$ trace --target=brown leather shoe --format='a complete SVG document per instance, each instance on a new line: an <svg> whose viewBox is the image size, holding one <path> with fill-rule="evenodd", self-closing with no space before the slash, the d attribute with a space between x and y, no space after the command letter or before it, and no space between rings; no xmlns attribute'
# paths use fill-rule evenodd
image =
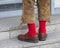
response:
<svg viewBox="0 0 60 48"><path fill-rule="evenodd" d="M45 41L47 37L47 34L41 33L43 34L38 34L39 40L41 41Z"/></svg>
<svg viewBox="0 0 60 48"><path fill-rule="evenodd" d="M19 40L29 42L34 43L38 43L38 35L32 36L30 36L27 34L23 35L19 35L18 38Z"/></svg>

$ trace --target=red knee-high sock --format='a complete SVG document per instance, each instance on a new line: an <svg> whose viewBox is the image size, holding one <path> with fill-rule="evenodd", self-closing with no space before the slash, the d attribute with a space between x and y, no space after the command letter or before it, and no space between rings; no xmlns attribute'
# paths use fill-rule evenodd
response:
<svg viewBox="0 0 60 48"><path fill-rule="evenodd" d="M42 34L42 33L46 34L46 21L39 21L39 33Z"/></svg>
<svg viewBox="0 0 60 48"><path fill-rule="evenodd" d="M31 36L35 36L36 34L36 28L35 23L31 23L33 24L27 24L28 26L29 32L28 30L28 35Z"/></svg>

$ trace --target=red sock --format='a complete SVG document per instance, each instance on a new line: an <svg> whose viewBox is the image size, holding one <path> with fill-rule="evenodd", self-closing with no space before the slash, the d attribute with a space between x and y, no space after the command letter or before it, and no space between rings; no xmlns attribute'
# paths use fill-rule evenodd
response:
<svg viewBox="0 0 60 48"><path fill-rule="evenodd" d="M31 23L33 24L28 24L28 28L29 30L28 35L31 36L35 36L36 34L36 28L35 23Z"/></svg>
<svg viewBox="0 0 60 48"><path fill-rule="evenodd" d="M46 34L46 21L39 21L39 33L42 34L42 33Z"/></svg>

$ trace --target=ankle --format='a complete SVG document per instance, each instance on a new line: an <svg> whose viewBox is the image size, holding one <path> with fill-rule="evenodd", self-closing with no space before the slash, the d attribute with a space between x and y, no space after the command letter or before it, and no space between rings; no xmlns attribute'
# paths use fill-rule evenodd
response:
<svg viewBox="0 0 60 48"><path fill-rule="evenodd" d="M39 34L46 34L46 21L39 21Z"/></svg>
<svg viewBox="0 0 60 48"><path fill-rule="evenodd" d="M36 27L35 23L30 23L32 24L27 24L28 26L29 31L28 29L28 35L31 36L35 36L36 34Z"/></svg>

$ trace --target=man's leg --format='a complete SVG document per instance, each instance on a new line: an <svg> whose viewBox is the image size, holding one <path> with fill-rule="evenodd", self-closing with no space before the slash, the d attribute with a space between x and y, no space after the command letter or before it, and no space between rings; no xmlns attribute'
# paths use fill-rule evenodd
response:
<svg viewBox="0 0 60 48"><path fill-rule="evenodd" d="M45 34L47 34L46 31L46 21L50 21L50 0L39 0L37 1L38 9L38 13L39 25L39 40L43 41L46 40L47 35Z"/></svg>
<svg viewBox="0 0 60 48"><path fill-rule="evenodd" d="M30 23L28 24L32 23L35 23L35 19L34 10L34 4L35 0L23 0L23 12L22 17L21 21L22 19L22 24L28 23L26 24Z"/></svg>
<svg viewBox="0 0 60 48"><path fill-rule="evenodd" d="M34 0L23 0L23 12L22 21L23 25L25 23L27 23L28 29L29 30L27 34L23 35L19 35L18 38L20 40L32 42L38 42L38 37L36 33L35 18L34 13Z"/></svg>

